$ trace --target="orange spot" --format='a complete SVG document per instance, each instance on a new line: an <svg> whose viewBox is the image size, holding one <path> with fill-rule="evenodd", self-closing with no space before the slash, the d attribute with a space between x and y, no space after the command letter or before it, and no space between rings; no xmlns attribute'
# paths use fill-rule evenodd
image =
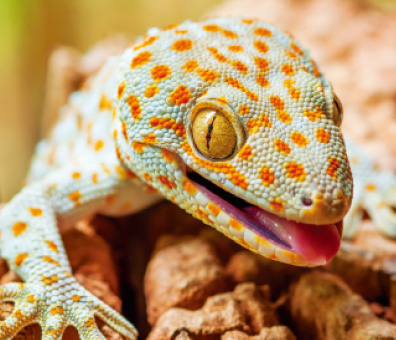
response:
<svg viewBox="0 0 396 340"><path fill-rule="evenodd" d="M51 285L53 283L58 281L60 279L55 275L54 275L50 277L42 276L42 282L43 280L46 285Z"/></svg>
<svg viewBox="0 0 396 340"><path fill-rule="evenodd" d="M198 62L195 60L191 60L189 61L188 61L184 64L182 68L187 72L191 72L198 67Z"/></svg>
<svg viewBox="0 0 396 340"><path fill-rule="evenodd" d="M155 144L156 142L156 136L152 133L151 133L144 137L143 143L144 142L146 144Z"/></svg>
<svg viewBox="0 0 396 340"><path fill-rule="evenodd" d="M247 19L243 19L241 20L243 24L244 23L249 25L253 23L253 20Z"/></svg>
<svg viewBox="0 0 396 340"><path fill-rule="evenodd" d="M329 158L328 161L328 167L326 173L334 179L338 178L336 173L340 165L340 161L335 158Z"/></svg>
<svg viewBox="0 0 396 340"><path fill-rule="evenodd" d="M15 259L14 261L15 265L19 266L23 264L24 260L29 256L28 253L21 253L23 254L18 254Z"/></svg>
<svg viewBox="0 0 396 340"><path fill-rule="evenodd" d="M262 76L258 76L256 79L256 80L258 84L259 85L263 87L268 87L270 84L268 80L264 77Z"/></svg>
<svg viewBox="0 0 396 340"><path fill-rule="evenodd" d="M295 44L296 43L291 43L290 46L296 53L302 56L303 56L304 53L303 53L302 49Z"/></svg>
<svg viewBox="0 0 396 340"><path fill-rule="evenodd" d="M208 203L207 207L210 212L215 216L217 217L220 212L220 208L216 206L216 205L212 203Z"/></svg>
<svg viewBox="0 0 396 340"><path fill-rule="evenodd" d="M144 93L144 95L148 98L150 98L154 96L155 94L159 92L159 91L158 87L154 84L152 85L147 87Z"/></svg>
<svg viewBox="0 0 396 340"><path fill-rule="evenodd" d="M80 192L77 190L73 192L68 194L68 198L72 201L76 203L76 204L79 203L80 198L82 197Z"/></svg>
<svg viewBox="0 0 396 340"><path fill-rule="evenodd" d="M137 50L143 47L144 47L148 46L154 43L160 37L156 36L152 36L143 40L140 44L135 46L134 49L135 50Z"/></svg>
<svg viewBox="0 0 396 340"><path fill-rule="evenodd" d="M255 64L260 70L264 72L269 71L269 62L264 58L259 57L255 57L254 60Z"/></svg>
<svg viewBox="0 0 396 340"><path fill-rule="evenodd" d="M218 49L214 47L207 47L207 49L214 57L216 59L220 62L227 62L227 58L225 56L218 52Z"/></svg>
<svg viewBox="0 0 396 340"><path fill-rule="evenodd" d="M185 39L181 39L183 40L178 40L174 42L171 48L173 50L180 52L184 51L189 50L191 49L193 44L191 40Z"/></svg>
<svg viewBox="0 0 396 340"><path fill-rule="evenodd" d="M286 56L287 56L292 59L297 59L297 55L293 52L287 49L285 51Z"/></svg>
<svg viewBox="0 0 396 340"><path fill-rule="evenodd" d="M300 96L300 91L294 87L295 81L296 80L286 79L284 82L284 86L289 89L289 93L292 98L298 100L299 100Z"/></svg>
<svg viewBox="0 0 396 340"><path fill-rule="evenodd" d="M107 110L112 108L112 103L110 99L104 94L101 97L99 104L99 110L102 111Z"/></svg>
<svg viewBox="0 0 396 340"><path fill-rule="evenodd" d="M144 173L143 176L144 179L149 182L152 182L153 178L152 180L152 176L146 173Z"/></svg>
<svg viewBox="0 0 396 340"><path fill-rule="evenodd" d="M314 60L312 59L310 59L310 60L312 64L313 70L313 74L314 72L315 77L320 77L321 74Z"/></svg>
<svg viewBox="0 0 396 340"><path fill-rule="evenodd" d="M174 33L179 34L185 34L189 32L186 30L175 30Z"/></svg>
<svg viewBox="0 0 396 340"><path fill-rule="evenodd" d="M212 32L219 32L223 29L216 25L206 25L202 27L205 31Z"/></svg>
<svg viewBox="0 0 396 340"><path fill-rule="evenodd" d="M209 82L207 83L213 82L218 78L218 74L214 71L204 68L200 68L195 72L204 80L202 81Z"/></svg>
<svg viewBox="0 0 396 340"><path fill-rule="evenodd" d="M185 190L191 195L195 195L197 192L197 190L195 186L189 181L188 181L183 185Z"/></svg>
<svg viewBox="0 0 396 340"><path fill-rule="evenodd" d="M27 301L31 303L35 302L36 301L33 295L30 295L26 297L26 301Z"/></svg>
<svg viewBox="0 0 396 340"><path fill-rule="evenodd" d="M302 147L306 147L306 146L309 142L307 138L306 138L304 134L298 132L295 132L291 133L290 137L294 144L295 143L297 146Z"/></svg>
<svg viewBox="0 0 396 340"><path fill-rule="evenodd" d="M284 123L288 124L292 121L292 117L285 111L284 110L284 103L280 98L279 96L271 96L270 99L271 104L274 106L277 112L277 115L278 119Z"/></svg>
<svg viewBox="0 0 396 340"><path fill-rule="evenodd" d="M164 118L152 117L150 120L150 124L152 127L159 128L171 129L175 131L177 136L185 136L186 131L185 130L184 125L181 123L176 123L175 120L168 117Z"/></svg>
<svg viewBox="0 0 396 340"><path fill-rule="evenodd" d="M272 36L272 32L270 30L263 28L257 28L252 32L255 34L259 36L270 37Z"/></svg>
<svg viewBox="0 0 396 340"><path fill-rule="evenodd" d="M203 26L203 28L205 31L212 32L218 32L222 33L225 37L233 39L233 38L237 38L238 36L236 33L230 30L226 30L216 25L207 25Z"/></svg>
<svg viewBox="0 0 396 340"><path fill-rule="evenodd" d="M170 190L177 187L176 183L173 182L169 180L166 176L161 175L159 176L158 177L159 181L163 184Z"/></svg>
<svg viewBox="0 0 396 340"><path fill-rule="evenodd" d="M260 171L259 175L260 179L262 179L264 185L267 186L268 186L275 182L274 171L267 167L263 167Z"/></svg>
<svg viewBox="0 0 396 340"><path fill-rule="evenodd" d="M234 68L242 73L247 73L248 71L248 67L240 61L232 61L231 64Z"/></svg>
<svg viewBox="0 0 396 340"><path fill-rule="evenodd" d="M165 79L170 75L171 71L169 67L165 65L157 65L152 68L151 73L153 80L157 81L157 82L161 81Z"/></svg>
<svg viewBox="0 0 396 340"><path fill-rule="evenodd" d="M136 57L134 57L131 63L131 68L133 69L141 66L149 62L150 60L152 55L151 52L147 51L139 53Z"/></svg>
<svg viewBox="0 0 396 340"><path fill-rule="evenodd" d="M228 38L233 39L237 38L238 37L237 33L234 32L230 30L224 30L223 28L222 33L223 35Z"/></svg>
<svg viewBox="0 0 396 340"><path fill-rule="evenodd" d="M46 242L48 247L53 251L57 253L59 252L58 249L57 245L52 241L48 240L46 241L44 242Z"/></svg>
<svg viewBox="0 0 396 340"><path fill-rule="evenodd" d="M170 25L169 25L163 28L164 31L170 30L179 26L178 24L172 24Z"/></svg>
<svg viewBox="0 0 396 340"><path fill-rule="evenodd" d="M12 229L14 236L17 236L21 234L26 230L27 226L27 224L23 222L17 222L12 226L11 230Z"/></svg>
<svg viewBox="0 0 396 340"><path fill-rule="evenodd" d="M280 212L284 210L284 205L281 199L277 198L276 198L271 202L270 203L270 209L277 212Z"/></svg>
<svg viewBox="0 0 396 340"><path fill-rule="evenodd" d="M127 99L126 101L130 108L130 111L134 119L139 119L141 116L141 109L139 99L131 94Z"/></svg>
<svg viewBox="0 0 396 340"><path fill-rule="evenodd" d="M295 73L292 65L286 64L285 64L281 66L281 71L286 74L285 75L289 76L293 76Z"/></svg>
<svg viewBox="0 0 396 340"><path fill-rule="evenodd" d="M258 101L258 96L254 93L249 90L240 83L236 78L228 77L225 80L226 83L236 88L245 93L248 97L250 99L254 101Z"/></svg>
<svg viewBox="0 0 396 340"><path fill-rule="evenodd" d="M94 148L96 152L100 151L103 147L104 146L104 142L102 140L98 140L95 144Z"/></svg>
<svg viewBox="0 0 396 340"><path fill-rule="evenodd" d="M12 315L20 320L24 319L23 318L22 313L21 315L21 310L15 310Z"/></svg>
<svg viewBox="0 0 396 340"><path fill-rule="evenodd" d="M46 262L53 264L57 266L60 266L60 263L53 259L49 256L44 256L43 259Z"/></svg>
<svg viewBox="0 0 396 340"><path fill-rule="evenodd" d="M188 91L187 87L183 85L179 85L170 95L168 99L169 99L170 103L178 105L185 104L190 100L192 96L190 92Z"/></svg>
<svg viewBox="0 0 396 340"><path fill-rule="evenodd" d="M260 127L262 126L264 127L271 128L272 125L268 118L263 114L256 119L251 118L247 123L247 126L249 130L249 133L252 134L258 132Z"/></svg>
<svg viewBox="0 0 396 340"><path fill-rule="evenodd" d="M326 130L322 128L318 128L316 131L315 136L317 138L318 142L323 143L328 143L330 139L330 135Z"/></svg>
<svg viewBox="0 0 396 340"><path fill-rule="evenodd" d="M239 113L242 115L244 115L249 114L250 110L250 106L246 105L241 105L239 109Z"/></svg>
<svg viewBox="0 0 396 340"><path fill-rule="evenodd" d="M137 175L135 173L128 169L126 172L127 178L131 180L132 179L138 178L137 177Z"/></svg>
<svg viewBox="0 0 396 340"><path fill-rule="evenodd" d="M42 209L38 208L28 208L29 212L33 215L32 216L38 217L36 216L42 216L43 212Z"/></svg>
<svg viewBox="0 0 396 340"><path fill-rule="evenodd" d="M279 96L271 96L270 99L271 104L274 106L277 111L281 111L284 110L284 103L280 98Z"/></svg>
<svg viewBox="0 0 396 340"><path fill-rule="evenodd" d="M52 315L61 314L63 313L63 308L59 306L56 307L51 309L50 312Z"/></svg>
<svg viewBox="0 0 396 340"><path fill-rule="evenodd" d="M164 157L164 158L168 163L172 163L175 157L174 158L174 154L166 149L162 149L162 153Z"/></svg>
<svg viewBox="0 0 396 340"><path fill-rule="evenodd" d="M81 296L78 296L76 295L71 298L74 302L78 302L81 298Z"/></svg>
<svg viewBox="0 0 396 340"><path fill-rule="evenodd" d="M245 160L252 159L251 154L252 156L252 150L250 146L251 145L245 144L242 148L238 154L238 157Z"/></svg>
<svg viewBox="0 0 396 340"><path fill-rule="evenodd" d="M368 183L365 188L366 188L367 191L375 191L377 189L376 185L372 184L373 183Z"/></svg>
<svg viewBox="0 0 396 340"><path fill-rule="evenodd" d="M227 100L225 96L220 97L216 98L216 100L219 104L223 105L227 105L228 104Z"/></svg>
<svg viewBox="0 0 396 340"><path fill-rule="evenodd" d="M243 47L238 45L230 45L232 46L228 46L228 49L233 52L239 52L243 51Z"/></svg>
<svg viewBox="0 0 396 340"><path fill-rule="evenodd" d="M98 174L97 173L93 173L92 176L92 182L95 184L99 183L98 182Z"/></svg>
<svg viewBox="0 0 396 340"><path fill-rule="evenodd" d="M80 179L81 177L81 173L79 172L73 172L72 174L72 178L76 180L76 179Z"/></svg>
<svg viewBox="0 0 396 340"><path fill-rule="evenodd" d="M323 111L320 107L316 107L315 110L316 111L305 110L303 114L311 121L313 121L313 122L321 118L323 118L325 117Z"/></svg>
<svg viewBox="0 0 396 340"><path fill-rule="evenodd" d="M143 153L144 152L144 148L146 146L142 143L136 142L132 142L132 146L135 151L139 154Z"/></svg>
<svg viewBox="0 0 396 340"><path fill-rule="evenodd" d="M291 150L289 146L289 145L280 139L275 139L274 143L275 145L275 149L279 152L284 155L288 154L292 151Z"/></svg>
<svg viewBox="0 0 396 340"><path fill-rule="evenodd" d="M230 226L235 230L238 231L242 231L244 229L242 225L237 221L234 219L230 219L229 222Z"/></svg>
<svg viewBox="0 0 396 340"><path fill-rule="evenodd" d="M84 327L92 327L95 323L94 319L93 318L89 318L84 324Z"/></svg>
<svg viewBox="0 0 396 340"><path fill-rule="evenodd" d="M287 176L294 179L301 181L303 181L305 178L305 169L301 164L294 162L289 162L291 163L286 163L284 166L287 172Z"/></svg>
<svg viewBox="0 0 396 340"><path fill-rule="evenodd" d="M113 205L116 199L116 195L114 194L109 194L105 197L105 201L106 205Z"/></svg>
<svg viewBox="0 0 396 340"><path fill-rule="evenodd" d="M259 41L258 40L254 42L254 46L258 51L262 53L266 53L269 49L268 45L265 43L261 41Z"/></svg>

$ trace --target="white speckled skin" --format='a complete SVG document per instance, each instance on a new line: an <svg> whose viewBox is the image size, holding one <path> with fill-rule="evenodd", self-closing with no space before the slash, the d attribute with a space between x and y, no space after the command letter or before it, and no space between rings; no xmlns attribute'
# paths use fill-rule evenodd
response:
<svg viewBox="0 0 396 340"><path fill-rule="evenodd" d="M186 175L186 166L218 186L254 205L288 219L317 225L339 222L347 212L352 199L352 180L331 85L320 73L306 50L287 34L260 21L218 18L198 23L188 22L163 30L151 29L144 40L129 48L120 56L110 58L100 72L89 79L81 90L72 95L50 137L39 143L28 179L29 184L6 206L0 216L1 254L26 283L5 285L1 290L0 298L17 303L13 315L0 325L0 339L12 338L22 326L38 321L42 327L43 339L58 339L68 324L76 327L82 339L103 338L92 319L96 314L127 338L135 338L137 332L125 319L81 287L70 274L70 269L58 231L58 226L72 225L76 220L98 212L110 215L119 215L138 211L164 197L251 250L273 259L297 265L312 265L295 253L278 247L246 227L222 209ZM237 143L231 155L223 160L210 160L201 155L194 142L191 126L197 112L207 107L216 109L230 120L237 136Z"/></svg>

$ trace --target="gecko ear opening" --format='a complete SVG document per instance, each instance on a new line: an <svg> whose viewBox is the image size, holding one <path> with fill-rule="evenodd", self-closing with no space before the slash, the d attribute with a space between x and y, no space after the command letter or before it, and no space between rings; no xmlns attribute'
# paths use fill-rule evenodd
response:
<svg viewBox="0 0 396 340"><path fill-rule="evenodd" d="M337 95L333 93L333 108L332 117L334 122L338 127L341 126L342 121L343 117L343 108L340 100Z"/></svg>

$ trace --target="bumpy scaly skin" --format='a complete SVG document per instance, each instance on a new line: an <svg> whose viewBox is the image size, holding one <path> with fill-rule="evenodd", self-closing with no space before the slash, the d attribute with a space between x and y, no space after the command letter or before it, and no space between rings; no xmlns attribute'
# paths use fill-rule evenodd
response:
<svg viewBox="0 0 396 340"><path fill-rule="evenodd" d="M344 144L334 110L332 86L320 73L304 48L289 35L269 25L256 21L237 19L211 19L200 23L187 22L161 31L153 28L144 40L128 49L120 56L111 58L98 74L89 79L82 90L72 95L50 137L39 144L29 176L29 185L8 204L0 216L1 254L25 281L25 285L13 284L2 287L1 299L15 301L16 307L12 315L0 325L0 339L12 337L22 327L33 322L41 323L44 339L57 339L68 325L75 325L82 339L101 338L92 316L97 315L127 337L135 338L134 327L75 282L73 277L56 227L71 225L80 218L98 212L112 216L137 211L164 197L251 250L280 261L297 265L311 265L297 255L275 246L228 215L186 175L186 166L223 189L274 214L304 223L323 224L339 222L347 211L352 197L352 181ZM233 155L224 161L210 161L198 152L191 136L192 119L199 109L208 107L219 109L231 122L237 134L237 146Z"/></svg>
<svg viewBox="0 0 396 340"><path fill-rule="evenodd" d="M354 236L363 217L364 210L366 211L380 232L387 236L394 238L396 237L396 178L393 172L381 169L369 156L347 137L345 139L347 147L349 159L351 163L354 181L354 196L351 207L344 219L344 226L343 238L350 238Z"/></svg>

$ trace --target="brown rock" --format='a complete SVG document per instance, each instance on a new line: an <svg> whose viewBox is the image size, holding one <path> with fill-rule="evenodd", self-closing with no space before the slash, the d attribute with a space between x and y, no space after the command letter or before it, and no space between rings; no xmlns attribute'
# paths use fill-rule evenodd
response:
<svg viewBox="0 0 396 340"><path fill-rule="evenodd" d="M338 277L329 273L317 272L313 272L303 276L297 283L291 293L291 315L298 337L302 339L325 339L329 340L384 339L396 339L396 326L375 316L366 302L358 295L353 293L349 287Z"/></svg>
<svg viewBox="0 0 396 340"><path fill-rule="evenodd" d="M293 334L288 327L284 326L274 326L272 327L268 327L261 329L260 334L251 336L243 332L239 331L233 331L227 332L221 336L221 340L297 340Z"/></svg>
<svg viewBox="0 0 396 340"><path fill-rule="evenodd" d="M210 245L201 239L197 238L190 240L186 240L182 243L173 245L158 251L149 263L145 278L145 291L147 302L147 311L149 323L153 325L161 314L172 307L181 307L189 309L196 309L202 306L208 296L225 291L230 287L230 281Z"/></svg>
<svg viewBox="0 0 396 340"><path fill-rule="evenodd" d="M243 250L233 255L227 265L226 270L235 282L239 283L248 281L252 281L259 285L268 284L271 288L272 297L277 298L300 276L308 269L289 265L270 260L262 256L253 253L249 251Z"/></svg>
<svg viewBox="0 0 396 340"><path fill-rule="evenodd" d="M194 339L215 339L229 331L233 330L237 330L251 334L259 333L263 327L270 327L276 325L278 321L270 301L269 286L256 287L254 283L245 283L237 286L233 292L224 293L209 297L203 307L199 310L193 311L177 308L170 309L159 318L154 328L148 337L148 340L159 340L172 339L184 332L184 337L188 336Z"/></svg>
<svg viewBox="0 0 396 340"><path fill-rule="evenodd" d="M364 221L355 239L344 241L338 254L328 266L328 269L341 277L354 291L370 301L374 301L379 299L387 301L394 301L395 309L396 312L396 289L394 289L393 278L396 273L396 242L383 236L376 230L370 221Z"/></svg>

